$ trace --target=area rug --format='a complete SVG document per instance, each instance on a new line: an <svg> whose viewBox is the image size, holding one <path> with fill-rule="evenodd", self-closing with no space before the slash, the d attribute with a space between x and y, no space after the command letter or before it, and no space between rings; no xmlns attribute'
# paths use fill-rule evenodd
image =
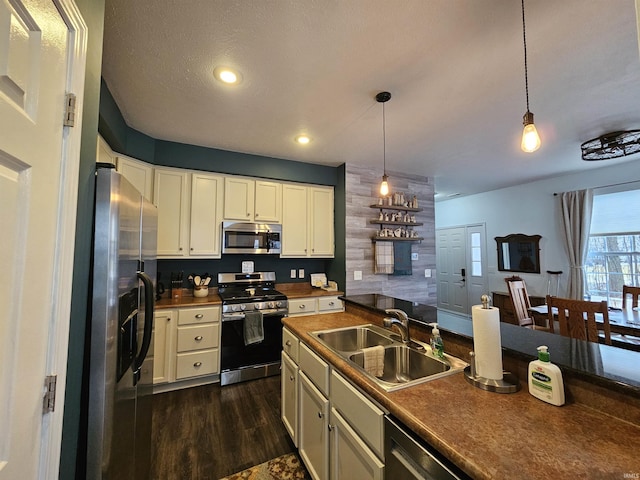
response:
<svg viewBox="0 0 640 480"><path fill-rule="evenodd" d="M310 480L310 477L303 464L295 453L286 454L258 465L252 467L246 470L228 476L219 480Z"/></svg>

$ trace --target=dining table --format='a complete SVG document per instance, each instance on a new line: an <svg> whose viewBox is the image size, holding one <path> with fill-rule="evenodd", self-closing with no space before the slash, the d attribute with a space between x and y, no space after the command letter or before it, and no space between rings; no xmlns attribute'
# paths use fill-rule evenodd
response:
<svg viewBox="0 0 640 480"><path fill-rule="evenodd" d="M608 314L611 332L623 335L628 335L636 337L640 337L640 312L638 307L631 308L629 307L623 309L619 308L609 307ZM548 309L547 305L539 305L541 306L530 307L529 310L538 320L544 318L545 322L548 318ZM596 322L602 323L602 314L596 314ZM557 320L554 324L554 331L559 332ZM554 317L557 317L557 312L554 312Z"/></svg>

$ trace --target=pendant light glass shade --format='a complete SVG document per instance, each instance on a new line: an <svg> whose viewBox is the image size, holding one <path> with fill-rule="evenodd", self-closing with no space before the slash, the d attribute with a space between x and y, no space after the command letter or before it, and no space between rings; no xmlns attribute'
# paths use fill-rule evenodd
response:
<svg viewBox="0 0 640 480"><path fill-rule="evenodd" d="M527 111L523 118L523 124L524 126L522 138L521 147L524 152L530 153L535 151L539 149L541 142L540 137L533 121L533 114Z"/></svg>
<svg viewBox="0 0 640 480"><path fill-rule="evenodd" d="M523 123L524 127L521 144L521 149L525 152L530 153L539 149L541 145L541 140L534 123L534 115L529 110L528 72L527 58L526 35L525 19L524 0L521 0L522 10L523 37L524 53L525 90L526 94L526 104L527 110L523 117Z"/></svg>
<svg viewBox="0 0 640 480"><path fill-rule="evenodd" d="M380 195L386 197L389 193L389 189L388 180L387 182L388 177L385 173L382 178L382 181L380 187Z"/></svg>
<svg viewBox="0 0 640 480"><path fill-rule="evenodd" d="M384 104L391 98L391 94L388 92L381 92L376 95L376 102L382 103L383 111L382 119L383 135L383 174L382 181L380 185L380 196L385 197L390 194L389 193L388 177L386 174L386 142L385 119L385 113Z"/></svg>

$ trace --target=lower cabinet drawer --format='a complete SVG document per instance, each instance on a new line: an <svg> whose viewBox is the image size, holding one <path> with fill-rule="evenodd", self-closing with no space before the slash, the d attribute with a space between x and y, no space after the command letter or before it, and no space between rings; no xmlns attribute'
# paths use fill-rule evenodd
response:
<svg viewBox="0 0 640 480"><path fill-rule="evenodd" d="M211 349L209 350L178 354L177 357L176 380L190 377L217 373L219 372L218 357L218 349Z"/></svg>
<svg viewBox="0 0 640 480"><path fill-rule="evenodd" d="M289 315L309 314L313 314L317 312L316 308L317 302L315 298L307 298L305 299L299 299L289 300L288 305Z"/></svg>
<svg viewBox="0 0 640 480"><path fill-rule="evenodd" d="M336 297L319 297L318 302L319 312L329 311L333 311L335 310L340 311L344 309L343 302Z"/></svg>
<svg viewBox="0 0 640 480"><path fill-rule="evenodd" d="M299 351L299 367L315 385L326 397L329 393L329 365L309 348L304 344L300 342Z"/></svg>
<svg viewBox="0 0 640 480"><path fill-rule="evenodd" d="M206 325L197 325L182 327L178 327L177 348L177 352L182 352L212 348L218 347L219 329L219 323Z"/></svg>

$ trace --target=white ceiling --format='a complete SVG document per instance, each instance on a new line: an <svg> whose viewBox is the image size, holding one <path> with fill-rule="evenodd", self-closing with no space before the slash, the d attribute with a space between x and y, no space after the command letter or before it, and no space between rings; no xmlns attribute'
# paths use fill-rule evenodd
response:
<svg viewBox="0 0 640 480"><path fill-rule="evenodd" d="M607 132L640 128L640 60L634 0L529 0L525 2L530 104L543 144L539 151L525 155L519 147L525 103L521 3L516 0L193 0L177 3L172 0L106 0L103 76L128 125L157 139L334 166L344 163L367 165L383 174L382 106L374 100L377 93L387 89L393 96L386 106L386 163L393 186L393 171L434 177L441 198L453 193L472 194L560 174L639 159L638 155L601 162L582 162L580 144ZM212 71L217 65L233 66L242 72L243 82L233 88L214 81ZM314 139L306 148L293 143L293 138L304 131Z"/></svg>

